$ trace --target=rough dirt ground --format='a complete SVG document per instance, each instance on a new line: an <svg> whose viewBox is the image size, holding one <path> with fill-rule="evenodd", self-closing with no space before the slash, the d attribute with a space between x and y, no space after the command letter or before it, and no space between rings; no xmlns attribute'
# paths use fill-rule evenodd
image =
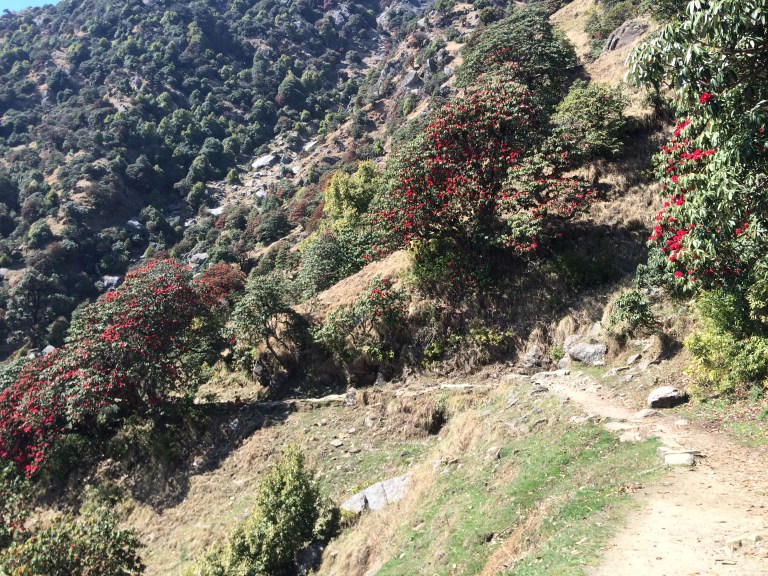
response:
<svg viewBox="0 0 768 576"><path fill-rule="evenodd" d="M637 409L625 406L620 399L610 397L596 381L580 372L540 378L551 390L583 406L587 413L614 421L614 427L628 439L655 436L667 447L678 450L694 450L700 453L693 468L676 468L658 483L638 488L636 495L642 506L628 517L626 524L606 548L601 563L589 572L591 576L678 576L682 575L755 576L768 574L768 480L766 476L767 451L742 447L723 434L664 413L649 417L636 417Z"/></svg>

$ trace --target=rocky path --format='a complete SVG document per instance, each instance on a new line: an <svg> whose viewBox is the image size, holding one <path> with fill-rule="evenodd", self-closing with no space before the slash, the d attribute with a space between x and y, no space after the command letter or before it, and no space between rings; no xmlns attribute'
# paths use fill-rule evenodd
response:
<svg viewBox="0 0 768 576"><path fill-rule="evenodd" d="M588 413L600 418L606 427L621 435L623 442L658 436L671 461L693 459L693 466L676 466L658 483L640 487L636 495L642 506L628 517L626 524L606 547L600 564L590 571L590 576L732 576L768 576L768 455L765 450L752 450L736 444L722 433L706 430L698 425L657 411L633 411L604 393L601 386L590 377L579 371L536 374L534 380L557 394L581 405ZM664 465L663 452L658 462Z"/></svg>

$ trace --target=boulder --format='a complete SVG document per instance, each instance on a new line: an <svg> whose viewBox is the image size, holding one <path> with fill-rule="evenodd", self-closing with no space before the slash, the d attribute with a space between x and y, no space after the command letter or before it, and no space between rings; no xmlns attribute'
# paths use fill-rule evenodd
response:
<svg viewBox="0 0 768 576"><path fill-rule="evenodd" d="M648 408L670 408L685 403L689 400L688 394L671 386L663 386L653 390L649 395L647 399L647 404Z"/></svg>
<svg viewBox="0 0 768 576"><path fill-rule="evenodd" d="M41 355L44 357L48 356L56 350L56 347L55 347L51 345L48 345L41 351Z"/></svg>
<svg viewBox="0 0 768 576"><path fill-rule="evenodd" d="M206 253L196 253L189 256L188 260L193 266L198 267L210 256Z"/></svg>
<svg viewBox="0 0 768 576"><path fill-rule="evenodd" d="M390 504L394 503L402 499L406 493L413 473L409 472L401 476L392 478L372 485L348 499L348 500L341 504L341 509L349 512L358 514L367 509L374 511L379 510Z"/></svg>
<svg viewBox="0 0 768 576"><path fill-rule="evenodd" d="M603 362L607 352L607 346L602 343L596 343L580 342L568 347L568 354L573 360L581 362L587 365L598 365Z"/></svg>
<svg viewBox="0 0 768 576"><path fill-rule="evenodd" d="M101 277L101 281L103 285L105 290L109 292L115 290L122 283L123 277L121 276L112 276L106 275Z"/></svg>
<svg viewBox="0 0 768 576"><path fill-rule="evenodd" d="M638 20L629 20L621 25L607 37L604 47L604 51L613 51L628 45L632 43L649 29L649 24Z"/></svg>
<svg viewBox="0 0 768 576"><path fill-rule="evenodd" d="M255 169L263 168L269 166L275 162L278 158L273 154L267 154L255 160L252 164L252 168Z"/></svg>
<svg viewBox="0 0 768 576"><path fill-rule="evenodd" d="M416 88L420 87L423 83L421 78L420 78L415 70L411 70L405 75L400 83L400 88L404 90Z"/></svg>
<svg viewBox="0 0 768 576"><path fill-rule="evenodd" d="M525 369L530 369L542 366L545 355L543 347L538 344L532 344L521 359L521 366Z"/></svg>

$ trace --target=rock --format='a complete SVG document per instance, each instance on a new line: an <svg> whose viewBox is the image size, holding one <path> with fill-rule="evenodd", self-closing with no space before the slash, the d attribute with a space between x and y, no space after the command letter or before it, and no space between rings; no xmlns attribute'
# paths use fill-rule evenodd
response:
<svg viewBox="0 0 768 576"><path fill-rule="evenodd" d="M641 357L641 354L633 354L627 358L626 363L628 366L633 364L637 362Z"/></svg>
<svg viewBox="0 0 768 576"><path fill-rule="evenodd" d="M607 345L600 343L592 344L584 342L580 342L570 347L568 352L569 356L574 360L581 362L588 365L597 365L604 360L607 353Z"/></svg>
<svg viewBox="0 0 768 576"><path fill-rule="evenodd" d="M342 440L337 438L338 439L333 439L329 444L335 448L338 448L342 446L343 445L343 441Z"/></svg>
<svg viewBox="0 0 768 576"><path fill-rule="evenodd" d="M121 276L102 276L101 281L105 290L109 292L115 290L121 284L123 277Z"/></svg>
<svg viewBox="0 0 768 576"><path fill-rule="evenodd" d="M532 396L539 394L545 393L549 391L549 387L539 384L534 384L529 394Z"/></svg>
<svg viewBox="0 0 768 576"><path fill-rule="evenodd" d="M41 355L44 357L48 356L56 350L56 347L55 347L51 345L48 345L41 351Z"/></svg>
<svg viewBox="0 0 768 576"><path fill-rule="evenodd" d="M674 422L675 426L680 427L688 427L690 423L687 419L679 419Z"/></svg>
<svg viewBox="0 0 768 576"><path fill-rule="evenodd" d="M353 407L357 405L357 390L354 388L349 388L346 394L345 402L346 406Z"/></svg>
<svg viewBox="0 0 768 576"><path fill-rule="evenodd" d="M208 257L208 253L196 253L188 256L188 261L194 266L198 266L202 264Z"/></svg>
<svg viewBox="0 0 768 576"><path fill-rule="evenodd" d="M651 418L660 416L659 412L652 409L646 408L637 412L634 416L635 419Z"/></svg>
<svg viewBox="0 0 768 576"><path fill-rule="evenodd" d="M263 168L269 166L275 162L277 158L274 154L267 154L255 160L252 164L252 168L255 169Z"/></svg>
<svg viewBox="0 0 768 576"><path fill-rule="evenodd" d="M420 87L423 83L421 79L415 70L411 70L405 75L400 83L400 88L403 90L416 88Z"/></svg>
<svg viewBox="0 0 768 576"><path fill-rule="evenodd" d="M10 271L8 268L2 267L4 268L0 268L0 279L5 279L5 278Z"/></svg>
<svg viewBox="0 0 768 576"><path fill-rule="evenodd" d="M664 463L668 466L687 466L691 467L695 465L695 455L690 452L672 452L664 455Z"/></svg>
<svg viewBox="0 0 768 576"><path fill-rule="evenodd" d="M541 366L544 358L544 350L542 346L537 344L532 345L521 360L521 364L524 369L530 369Z"/></svg>
<svg viewBox="0 0 768 576"><path fill-rule="evenodd" d="M318 141L319 140L315 139L310 141L303 146L303 151L306 152L310 152L318 143Z"/></svg>
<svg viewBox="0 0 768 576"><path fill-rule="evenodd" d="M649 26L648 24L638 20L629 20L621 25L607 37L604 47L604 51L613 51L630 44L648 30Z"/></svg>
<svg viewBox="0 0 768 576"><path fill-rule="evenodd" d="M413 473L409 472L401 476L389 479L372 485L351 497L340 506L342 510L349 512L358 514L367 509L374 511L379 510L390 504L400 501L405 495Z"/></svg>
<svg viewBox="0 0 768 576"><path fill-rule="evenodd" d="M132 229L138 231L142 230L144 227L138 220L137 218L132 218L126 222L127 227L131 228Z"/></svg>
<svg viewBox="0 0 768 576"><path fill-rule="evenodd" d="M670 408L689 401L688 393L682 392L671 386L663 386L661 387L657 388L650 393L647 400L647 406L650 408Z"/></svg>
<svg viewBox="0 0 768 576"><path fill-rule="evenodd" d="M632 443L637 443L642 441L642 437L639 432L633 430L629 430L622 433L619 437L619 441L623 443L625 442Z"/></svg>
<svg viewBox="0 0 768 576"><path fill-rule="evenodd" d="M224 206L218 206L220 207L212 208L207 208L206 207L205 212L211 215L218 216L222 214L224 210Z"/></svg>

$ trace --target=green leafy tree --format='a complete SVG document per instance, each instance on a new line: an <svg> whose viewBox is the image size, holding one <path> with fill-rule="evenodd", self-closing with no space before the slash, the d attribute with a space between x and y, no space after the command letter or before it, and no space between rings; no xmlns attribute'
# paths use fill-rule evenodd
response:
<svg viewBox="0 0 768 576"><path fill-rule="evenodd" d="M253 513L237 530L223 549L211 553L188 572L188 576L213 576L239 574L268 574L272 576L287 576L296 572L296 554L315 538L326 540L333 532L338 523L338 510L325 504L312 470L307 468L302 454L296 447L287 449L284 456L263 478L256 495L256 501Z"/></svg>
<svg viewBox="0 0 768 576"><path fill-rule="evenodd" d="M359 225L362 215L366 213L373 198L380 193L384 185L384 177L371 161L366 161L359 164L356 171L351 175L341 171L336 172L328 183L324 193L325 202L324 209L334 222L334 228L355 226Z"/></svg>
<svg viewBox="0 0 768 576"><path fill-rule="evenodd" d="M466 44L462 53L464 61L456 73L458 86L472 85L483 74L499 70L504 64L513 63L517 65L518 81L535 90L538 96L548 101L556 101L571 71L577 64L575 50L568 40L550 23L546 10L538 5L514 10L510 16L496 23L476 31Z"/></svg>
<svg viewBox="0 0 768 576"><path fill-rule="evenodd" d="M623 150L622 131L627 123L624 114L628 101L620 87L612 87L595 83L577 81L571 86L567 95L558 105L552 119L555 126L553 136L557 139L569 140L571 144L572 154L583 160L591 160L599 158L609 158L617 155Z"/></svg>
<svg viewBox="0 0 768 576"><path fill-rule="evenodd" d="M416 264L422 257L435 258L435 249L455 255L450 263L455 272L479 270L489 254L496 250L512 250L521 254L538 248L540 242L558 232L562 222L585 210L594 194L579 178L564 176L564 171L571 166L565 154L552 151L547 140L549 128L543 111L530 90L502 72L491 76L437 112L415 141L404 147L391 166L393 186L378 201L374 218L380 229L390 235L390 248L409 247L416 251ZM516 77L517 67L511 67L512 78Z"/></svg>
<svg viewBox="0 0 768 576"><path fill-rule="evenodd" d="M768 118L768 30L768 2L764 0L715 0L706 2L690 2L686 18L671 23L635 50L630 59L630 79L657 89L666 83L677 89L676 107L678 120L673 136L657 159L658 172L668 198L657 216L657 224L651 237L654 249L664 253L668 275L681 287L689 288L747 283L756 263L764 259L767 249L768 211L767 176L768 144L765 128Z"/></svg>
<svg viewBox="0 0 768 576"><path fill-rule="evenodd" d="M0 571L21 576L56 575L133 576L144 573L144 566L137 552L141 545L133 530L122 530L117 527L117 519L106 510L102 509L78 519L66 515L56 517L49 521L47 526L34 532L0 552Z"/></svg>

